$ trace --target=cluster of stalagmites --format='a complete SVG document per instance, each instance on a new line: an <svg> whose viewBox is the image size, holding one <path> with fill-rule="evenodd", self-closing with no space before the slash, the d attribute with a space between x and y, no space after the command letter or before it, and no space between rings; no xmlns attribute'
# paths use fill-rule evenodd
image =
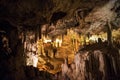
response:
<svg viewBox="0 0 120 80"><path fill-rule="evenodd" d="M120 75L120 54L118 50L116 49L108 49L103 46L102 45L103 49L99 49L89 50L85 51L87 50L81 50L77 52L74 58L74 62L72 64L68 65L67 60L66 58L64 65L63 63L62 65L62 76L64 80L119 80L120 78L119 73Z"/></svg>

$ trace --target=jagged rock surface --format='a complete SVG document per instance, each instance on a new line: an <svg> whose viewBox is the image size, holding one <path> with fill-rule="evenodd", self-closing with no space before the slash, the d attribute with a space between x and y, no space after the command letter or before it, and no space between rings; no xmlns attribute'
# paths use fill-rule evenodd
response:
<svg viewBox="0 0 120 80"><path fill-rule="evenodd" d="M65 64L67 67L65 71L63 70L64 75L67 75L67 77L65 77L65 79L70 78L70 80L119 80L120 78L119 73L120 75L120 54L117 49L111 49L111 50L102 46L103 48L94 49L89 50L85 51L87 50L82 50L78 52L75 56L74 61L69 67L68 64ZM91 45L89 48L92 47Z"/></svg>

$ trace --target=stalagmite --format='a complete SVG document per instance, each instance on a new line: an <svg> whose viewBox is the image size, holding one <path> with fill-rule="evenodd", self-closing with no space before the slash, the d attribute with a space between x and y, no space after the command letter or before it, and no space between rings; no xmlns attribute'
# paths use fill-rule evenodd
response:
<svg viewBox="0 0 120 80"><path fill-rule="evenodd" d="M62 75L63 79L66 79L67 78L68 66L68 62L67 58L66 58L64 63L61 65L62 71Z"/></svg>

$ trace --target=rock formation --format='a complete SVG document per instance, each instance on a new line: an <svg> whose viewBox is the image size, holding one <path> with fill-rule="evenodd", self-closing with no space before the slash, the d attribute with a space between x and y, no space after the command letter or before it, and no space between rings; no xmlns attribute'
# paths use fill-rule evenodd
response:
<svg viewBox="0 0 120 80"><path fill-rule="evenodd" d="M108 49L110 48L104 45L106 44L99 45L94 44L94 47L90 46L86 48L88 48L88 50L84 49L77 52L75 56L74 61L69 67L67 63L66 65L68 69L65 70L67 70L65 75L71 79L69 80L119 80L120 76L119 75L120 68L119 63L120 65L120 61L119 56L120 58L119 52L117 48L115 48L111 50ZM98 46L98 48L95 47ZM64 79L67 80L67 79L68 78Z"/></svg>
<svg viewBox="0 0 120 80"><path fill-rule="evenodd" d="M97 34L101 32L103 33L107 31L106 28L107 21L111 21L111 31L109 31L110 35L111 35L112 30L114 29L118 30L118 35L119 33L120 21L120 1L118 0L62 0L11 0L0 0L0 80L52 80L55 76L45 71L39 71L39 70L36 66L37 59L34 55L32 56L33 52L34 54L38 54L36 46L37 40L41 39L42 27L42 26L47 24L44 35L45 34L50 35L52 38L60 34L66 34L67 29L72 28L80 35L84 35L85 36L89 33L90 35L95 34ZM86 45L75 55L74 61L73 63L68 65L69 64L65 63L65 69L67 69L64 74L65 75L64 79L79 80L119 80L120 78L119 73L120 75L120 53L119 34L117 38L118 42L113 42L113 47L109 47L106 42L103 44L101 43L89 45L90 46ZM46 65L52 66L49 68L53 69L53 65L47 64ZM62 78L60 72L58 74L60 79ZM110 36L109 39L114 39ZM63 73L64 71L64 66L63 68ZM28 65L32 65L33 66L28 66ZM59 24L60 21L60 26Z"/></svg>

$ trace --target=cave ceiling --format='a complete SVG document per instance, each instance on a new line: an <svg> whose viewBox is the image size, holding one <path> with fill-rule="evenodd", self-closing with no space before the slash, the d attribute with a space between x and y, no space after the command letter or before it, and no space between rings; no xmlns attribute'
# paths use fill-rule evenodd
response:
<svg viewBox="0 0 120 80"><path fill-rule="evenodd" d="M116 12L120 13L119 8L119 0L118 1L116 0L0 0L0 20L5 20L12 24L12 25L16 26L27 25L31 26L35 26L43 24L50 23L56 21L61 18L66 19L68 19L74 16L76 10L81 9L86 10L85 14L84 15L85 21L90 24L94 24L92 25L88 25L93 28L95 28L91 26L97 25L101 26L101 22L103 24L105 24L105 22L108 18L113 21L116 20L113 18L117 17L118 18L120 17L115 15L119 15ZM118 19L116 19L117 23L116 21L115 25L118 24L120 20ZM55 19L52 17L56 17L57 16L57 18ZM55 15L57 14L55 13L59 13L59 15ZM59 17L58 16L60 15L63 15ZM90 30L92 30L91 27ZM95 24L92 23L94 22Z"/></svg>

